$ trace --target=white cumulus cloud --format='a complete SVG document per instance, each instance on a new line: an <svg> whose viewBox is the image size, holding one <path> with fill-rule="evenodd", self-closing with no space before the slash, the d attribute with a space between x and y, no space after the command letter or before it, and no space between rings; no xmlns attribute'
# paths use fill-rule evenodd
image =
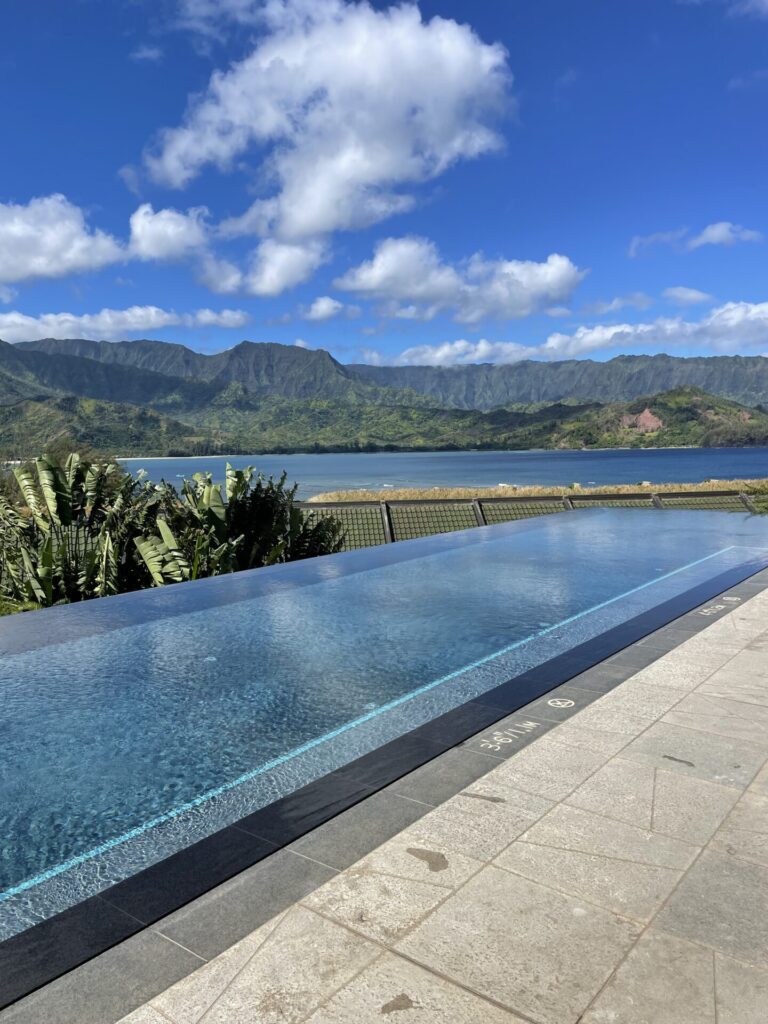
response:
<svg viewBox="0 0 768 1024"><path fill-rule="evenodd" d="M322 321L331 319L339 315L344 310L344 304L341 302L328 296L321 296L314 300L310 307L304 314L305 319L313 321Z"/></svg>
<svg viewBox="0 0 768 1024"><path fill-rule="evenodd" d="M499 114L511 107L506 51L499 44L486 44L467 26L439 16L424 22L416 4L406 3L379 10L368 3L337 0L250 3L233 0L185 0L183 14L189 24L214 25L224 19L243 24L260 23L263 31L250 56L213 75L206 90L192 101L181 125L162 131L156 146L145 154L145 165L155 181L182 188L211 163L223 171L253 163L261 180L270 182L270 190L243 214L225 221L220 232L226 236L254 234L283 245L319 245L338 230L356 230L413 207L415 187L437 177L457 161L474 158L501 147L494 125ZM257 266L266 256L256 253Z"/></svg>
<svg viewBox="0 0 768 1024"><path fill-rule="evenodd" d="M475 324L486 318L519 319L567 300L587 272L579 270L566 256L552 254L543 262L512 260L488 260L481 254L475 254L465 264L454 266L443 262L434 243L423 237L388 238L378 244L371 259L350 270L334 282L337 288L387 302L384 312L397 318L427 320L444 311L451 312L457 322Z"/></svg>
<svg viewBox="0 0 768 1024"><path fill-rule="evenodd" d="M697 235L687 241L686 247L691 251L706 245L726 246L730 247L738 242L757 242L762 241L762 234L758 231L728 222L722 221L707 226Z"/></svg>
<svg viewBox="0 0 768 1024"><path fill-rule="evenodd" d="M600 351L625 351L631 348L640 348L652 351L668 351L681 346L705 349L714 354L740 353L746 350L768 351L768 303L729 302L715 309L698 321L687 321L680 317L659 318L647 323L582 326L571 334L553 333L540 345L524 345L508 342L458 340L435 345L423 345L410 348L390 359L373 350L365 350L364 357L367 362L378 363L392 362L396 365L429 365L448 366L479 362L510 363L524 359L557 360L583 357Z"/></svg>
<svg viewBox="0 0 768 1024"><path fill-rule="evenodd" d="M204 207L191 208L185 213L168 208L155 212L151 204L143 203L130 217L130 253L141 260L171 260L180 259L202 251L207 246L208 232L206 221L208 210Z"/></svg>
<svg viewBox="0 0 768 1024"><path fill-rule="evenodd" d="M635 236L631 241L628 252L631 258L638 256L642 250L658 245L667 245L681 252L693 251L707 245L731 247L738 242L760 242L763 237L761 232L727 221L722 221L708 225L697 234L692 235L688 228L681 228L666 232L659 232L643 236Z"/></svg>
<svg viewBox="0 0 768 1024"><path fill-rule="evenodd" d="M309 321L325 321L343 316L350 320L360 316L361 310L359 306L345 304L329 296L320 296L314 300L308 308L301 311L302 318Z"/></svg>
<svg viewBox="0 0 768 1024"><path fill-rule="evenodd" d="M663 297L675 304L685 306L699 304L712 301L713 297L707 293L694 288L682 286L674 286L668 288L663 291Z"/></svg>
<svg viewBox="0 0 768 1024"><path fill-rule="evenodd" d="M211 290L219 294L230 294L241 290L243 279L243 274L239 267L230 261L218 258L208 253L202 259L199 271L199 281Z"/></svg>
<svg viewBox="0 0 768 1024"><path fill-rule="evenodd" d="M101 230L88 228L84 212L60 193L33 199L26 204L0 203L0 283L9 284L43 278L60 278L70 274L96 270L126 258L125 250L118 240Z"/></svg>
<svg viewBox="0 0 768 1024"><path fill-rule="evenodd" d="M218 311L203 309L190 313L179 313L154 306L134 306L120 310L106 308L96 313L80 315L64 312L32 316L16 311L0 314L0 339L13 343L44 338L84 338L98 340L114 340L136 333L145 334L172 326L238 328L248 322L248 316L244 311L226 309Z"/></svg>
<svg viewBox="0 0 768 1024"><path fill-rule="evenodd" d="M253 255L251 266L244 278L244 287L249 294L269 297L274 296L307 280L328 257L327 249L323 242L315 240L303 243L283 243L268 237L260 243Z"/></svg>

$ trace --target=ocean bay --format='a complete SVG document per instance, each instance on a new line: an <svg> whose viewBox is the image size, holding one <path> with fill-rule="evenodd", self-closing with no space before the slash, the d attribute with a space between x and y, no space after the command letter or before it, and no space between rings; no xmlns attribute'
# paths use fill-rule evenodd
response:
<svg viewBox="0 0 768 1024"><path fill-rule="evenodd" d="M239 469L251 464L268 476L286 472L290 481L299 483L298 497L304 499L329 491L354 489L387 490L396 488L467 487L493 487L499 484L561 486L577 483L582 486L640 483L694 483L709 480L768 477L768 447L747 447L743 448L611 449L580 451L492 451L351 453L155 458L120 460L124 467L134 473L143 468L151 480L178 483L198 472L211 472L215 481L223 481L227 461Z"/></svg>

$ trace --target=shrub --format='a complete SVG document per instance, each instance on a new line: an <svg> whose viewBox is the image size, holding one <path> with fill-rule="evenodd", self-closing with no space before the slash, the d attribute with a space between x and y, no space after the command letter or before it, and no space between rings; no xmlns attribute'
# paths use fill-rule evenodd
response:
<svg viewBox="0 0 768 1024"><path fill-rule="evenodd" d="M17 609L28 603L38 606L77 601L340 551L343 541L340 524L328 518L312 525L295 504L296 486L287 487L285 473L278 481L255 473L252 467L240 472L228 466L224 495L208 474L184 481L180 492L165 482L156 485L125 473L117 464L92 462L72 453L63 464L47 455L14 470L17 500L0 491L0 601Z"/></svg>

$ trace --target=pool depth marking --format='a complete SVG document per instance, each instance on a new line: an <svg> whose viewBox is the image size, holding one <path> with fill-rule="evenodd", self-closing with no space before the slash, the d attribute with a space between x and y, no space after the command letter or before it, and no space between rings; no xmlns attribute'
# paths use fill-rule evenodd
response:
<svg viewBox="0 0 768 1024"><path fill-rule="evenodd" d="M333 730L273 759L229 782L225 783L122 834L18 884L0 892L0 903L32 888L144 834L148 831L206 803L332 739L474 669L482 666L556 630L623 599L735 549L740 545L731 545L646 582L542 629L533 634L405 694Z"/></svg>

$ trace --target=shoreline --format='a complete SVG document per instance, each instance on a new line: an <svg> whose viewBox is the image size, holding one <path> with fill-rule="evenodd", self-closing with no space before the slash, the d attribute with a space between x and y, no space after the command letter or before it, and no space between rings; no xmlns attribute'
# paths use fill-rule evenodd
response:
<svg viewBox="0 0 768 1024"><path fill-rule="evenodd" d="M274 457L358 455L363 456L409 455L451 455L474 454L502 455L549 454L549 453L583 455L606 452L641 452L645 453L671 451L721 451L732 450L747 451L768 450L767 445L728 445L715 448L691 445L628 447L624 446L595 448L571 449L545 448L511 449L411 449L367 451L332 450L322 451L263 452L244 454L232 453L226 454L157 456L113 455L109 457L119 461L189 461L193 460Z"/></svg>
<svg viewBox="0 0 768 1024"><path fill-rule="evenodd" d="M458 487L396 488L384 491L367 488L355 489L339 489L316 494L307 499L308 504L319 503L339 504L383 500L388 502L466 501L494 498L542 498L585 497L606 495L697 494L706 495L748 493L750 488L761 488L768 491L768 477L748 478L716 479L691 483L655 483L646 481L632 484L566 485L502 485Z"/></svg>

